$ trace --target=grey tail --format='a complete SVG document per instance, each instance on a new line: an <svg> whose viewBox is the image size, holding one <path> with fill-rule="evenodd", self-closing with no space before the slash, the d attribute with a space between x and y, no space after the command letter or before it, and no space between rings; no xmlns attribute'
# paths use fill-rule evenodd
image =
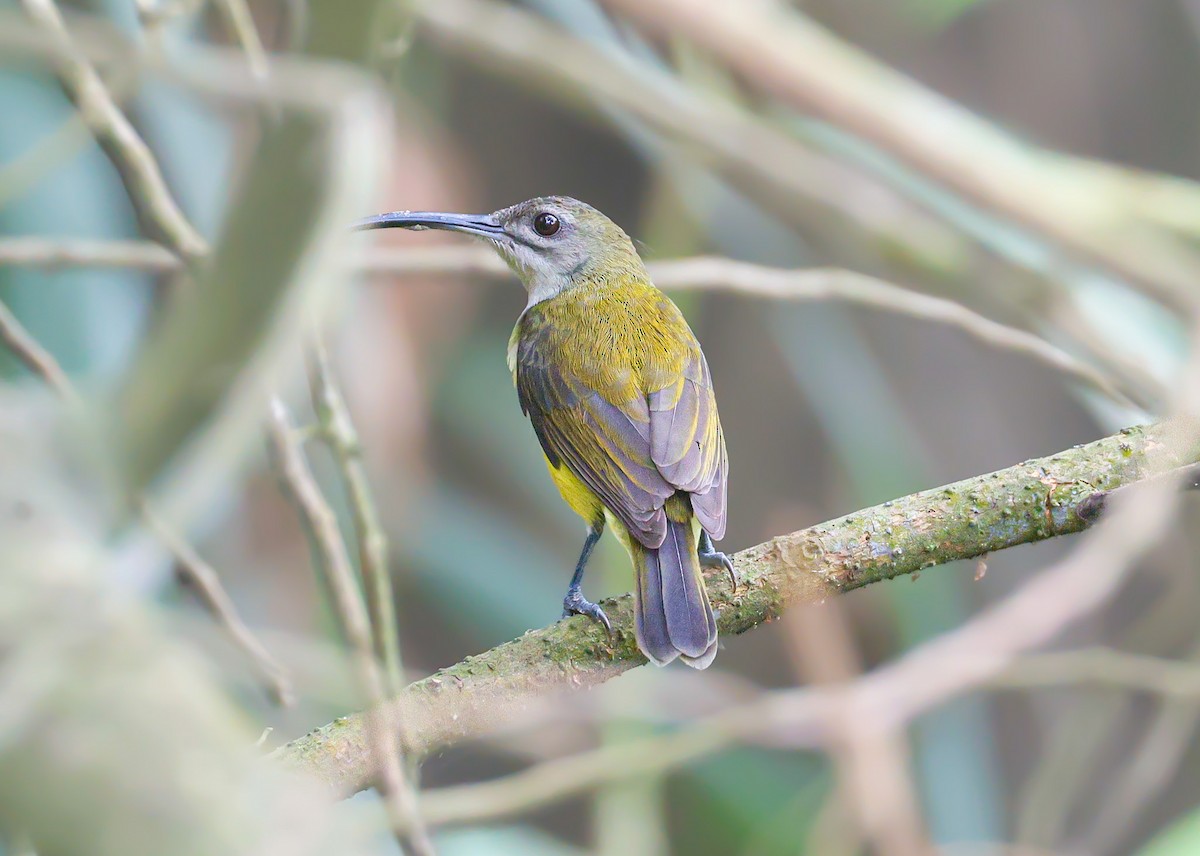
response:
<svg viewBox="0 0 1200 856"><path fill-rule="evenodd" d="M694 668L703 669L712 663L717 650L717 629L714 615L707 594L697 552L697 543L689 510L686 520L677 521L668 516L666 537L658 549L649 549L635 543L634 563L637 579L635 594L636 633L639 648L656 665L664 665L678 657Z"/></svg>

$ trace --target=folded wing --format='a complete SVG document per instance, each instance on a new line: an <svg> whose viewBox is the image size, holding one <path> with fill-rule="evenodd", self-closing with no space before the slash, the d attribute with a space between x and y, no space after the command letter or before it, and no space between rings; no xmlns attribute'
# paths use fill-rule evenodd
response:
<svg viewBox="0 0 1200 856"><path fill-rule="evenodd" d="M685 335L672 336L678 352L635 377L623 376L620 366L597 366L593 377L583 377L584 370L570 360L561 359L553 328L531 324L524 328L511 357L519 399L552 466L565 465L592 490L640 543L651 548L660 547L668 529L663 504L677 491L689 492L695 515L712 537L720 539L725 531L727 457L708 368L697 342L674 306L663 298Z"/></svg>

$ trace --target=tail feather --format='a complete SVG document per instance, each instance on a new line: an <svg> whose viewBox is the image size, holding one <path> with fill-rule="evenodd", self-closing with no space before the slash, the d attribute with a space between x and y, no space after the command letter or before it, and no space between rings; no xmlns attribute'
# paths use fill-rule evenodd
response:
<svg viewBox="0 0 1200 856"><path fill-rule="evenodd" d="M704 593L704 604L707 616L708 637L710 641L706 649L701 655L693 657L681 654L681 660L694 669L705 669L712 663L715 658L717 650L718 633L715 616L710 606L701 575L701 589Z"/></svg>
<svg viewBox="0 0 1200 856"><path fill-rule="evenodd" d="M658 549L649 549L638 545L633 558L637 575L636 598L636 631L639 647L653 663L664 665L677 657L695 668L706 668L716 655L717 628L705 587L697 553L697 535L690 514L681 522L668 518L666 538Z"/></svg>
<svg viewBox="0 0 1200 856"><path fill-rule="evenodd" d="M677 657L679 653L671 643L667 627L656 551L640 548L634 560L637 571L637 584L635 588L635 633L640 650L656 665L663 666Z"/></svg>
<svg viewBox="0 0 1200 856"><path fill-rule="evenodd" d="M665 620L672 645L684 656L701 657L709 645L708 616L710 612L702 579L691 525L671 521L662 546L657 551L657 565L660 573Z"/></svg>

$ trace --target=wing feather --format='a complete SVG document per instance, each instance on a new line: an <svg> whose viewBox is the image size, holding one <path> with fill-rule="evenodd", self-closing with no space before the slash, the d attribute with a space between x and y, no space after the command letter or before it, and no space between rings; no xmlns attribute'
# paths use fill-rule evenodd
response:
<svg viewBox="0 0 1200 856"><path fill-rule="evenodd" d="M692 346L679 381L650 394L650 428L652 457L658 469L671 485L691 495L693 509L705 530L716 540L724 536L725 522L727 456L708 366L698 344L692 339Z"/></svg>

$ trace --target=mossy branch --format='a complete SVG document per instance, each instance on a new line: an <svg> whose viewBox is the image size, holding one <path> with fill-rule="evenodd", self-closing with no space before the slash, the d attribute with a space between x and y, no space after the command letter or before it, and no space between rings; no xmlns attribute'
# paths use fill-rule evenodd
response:
<svg viewBox="0 0 1200 856"><path fill-rule="evenodd" d="M1132 429L1058 454L898 499L774 539L740 552L734 558L742 583L735 594L721 573L708 578L722 636L737 635L778 617L794 602L814 602L876 582L1027 543L1082 531L1094 522L1097 496L1168 470L1200 461L1200 448L1181 456L1168 451L1179 446L1166 441L1180 425L1168 422ZM598 625L579 617L564 620L467 659L408 686L396 703L396 721L403 722L406 751L415 757L495 730L535 701L551 693L594 686L646 662L634 642L632 596L628 594L603 603L616 631L612 644ZM277 750L275 757L320 778L338 793L349 794L371 785L373 765L363 714L353 714L315 730Z"/></svg>

